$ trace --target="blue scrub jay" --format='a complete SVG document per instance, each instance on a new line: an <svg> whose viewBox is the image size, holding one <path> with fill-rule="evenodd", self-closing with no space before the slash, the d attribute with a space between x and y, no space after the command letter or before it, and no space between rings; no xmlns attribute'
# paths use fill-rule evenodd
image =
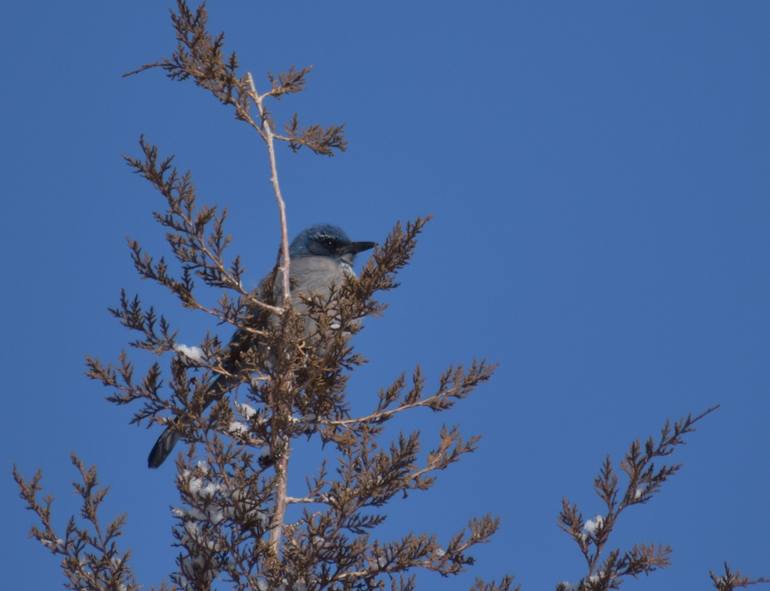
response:
<svg viewBox="0 0 770 591"><path fill-rule="evenodd" d="M356 254L374 247L375 242L354 242L337 226L325 224L312 226L302 231L292 242L289 248L291 299L293 309L301 315L306 314L307 307L302 298L313 296L327 297L332 287L342 285L348 276L355 276L353 264ZM181 436L175 423L165 428L148 455L148 467L157 468L164 462ZM258 337L247 331L237 330L231 339L223 366L227 371L236 371L238 358L242 352L252 346ZM257 296L264 301L282 305L283 283L280 269L277 265L257 289ZM221 376L212 382L208 389L207 405L218 399L238 383ZM260 310L255 313L253 319L256 327L275 320L274 316ZM313 320L305 315L304 331L306 336L312 335L315 329Z"/></svg>

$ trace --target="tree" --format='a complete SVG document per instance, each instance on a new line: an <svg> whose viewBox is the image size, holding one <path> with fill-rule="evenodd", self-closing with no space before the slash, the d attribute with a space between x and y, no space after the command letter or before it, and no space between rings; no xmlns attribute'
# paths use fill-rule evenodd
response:
<svg viewBox="0 0 770 591"><path fill-rule="evenodd" d="M396 225L356 279L351 278L326 298L308 298L307 311L324 338L308 339L290 297L287 217L276 162L277 143L327 156L346 149L343 126L301 126L295 114L280 131L268 108L271 101L303 91L310 68L293 69L268 78L269 88L260 93L250 73L241 74L236 54L224 55L224 37L208 32L205 5L193 10L180 0L172 19L178 43L176 51L168 58L135 70L162 69L171 80L191 80L208 91L258 134L265 144L282 235L277 267L283 282L282 300L270 300L272 290L252 292L243 287L241 258L227 256L226 212L199 203L191 174L178 171L171 157L161 157L158 148L141 137L141 154L126 161L162 195L165 207L154 218L163 227L176 262L172 265L130 242L131 255L138 274L169 289L183 305L254 337L238 355L235 367L225 362L231 351L211 332L197 348L177 342L176 332L164 316L124 292L111 314L138 336L130 346L170 360L166 389L160 360L138 379L132 361L124 353L114 366L89 357L88 375L111 389L107 399L118 405L140 404L131 422L167 424L173 420L190 446L178 459L176 484L181 496L173 536L180 550L171 583L181 589L206 589L223 580L237 589L351 589L414 589L413 570L421 568L450 576L473 564L472 547L490 539L500 522L490 515L479 516L449 540L439 541L434 535L408 533L393 542L378 541L372 533L387 518L383 507L398 495L432 487L435 474L476 449L477 437L463 438L458 427L445 427L433 448L423 457L420 432L402 434L388 445L383 443L383 424L419 407L444 412L492 377L494 366L482 361L450 367L429 387L419 366L380 390L373 410L364 416L350 416L346 389L349 373L366 362L349 338L362 329L361 318L384 311L377 294L397 287L395 274L409 262L427 218ZM658 440L632 444L621 465L629 480L622 491L610 460L606 460L594 484L608 511L585 521L576 506L564 501L559 523L576 542L587 563L587 574L575 587L592 590L618 588L624 577L649 573L668 564L668 548L638 545L627 551L605 549L614 524L625 508L648 502L679 466L656 466L654 460L670 455L697 423L714 409L664 427ZM102 527L97 511L107 491L98 488L96 471L72 456L82 480L75 487L83 499L82 524L71 518L61 538L51 524L51 498L39 500L41 474L27 480L14 471L23 499L40 520L32 535L62 559L62 567L71 589L138 589L127 554L116 547L124 517ZM335 470L321 462L302 496L291 496L287 484L293 440L306 437L334 452ZM752 581L726 568L724 576L711 575L717 589L731 589L763 581ZM247 400L240 404L227 394L211 399L209 384L221 375ZM496 582L477 581L474 590L511 589L511 576ZM303 507L297 518L289 518L287 507ZM216 303L210 303L207 288L221 293ZM274 321L254 323L257 314L268 315Z"/></svg>

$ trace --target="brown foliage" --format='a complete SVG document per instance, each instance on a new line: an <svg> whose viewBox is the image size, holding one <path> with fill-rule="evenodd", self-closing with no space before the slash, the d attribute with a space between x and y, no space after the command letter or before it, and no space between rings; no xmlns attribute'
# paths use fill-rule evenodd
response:
<svg viewBox="0 0 770 591"><path fill-rule="evenodd" d="M715 406L695 416L689 415L673 423L666 421L657 438L650 437L642 444L640 440L633 441L620 463L620 468L627 478L623 488L609 456L605 459L594 481L594 490L605 506L605 512L585 521L577 505L563 499L558 524L576 543L586 562L587 574L574 585L562 583L556 586L556 591L605 591L619 588L627 577L646 575L670 565L671 548L665 545L637 544L628 550L614 549L607 551L607 545L621 515L629 507L648 503L660 490L663 484L681 469L681 464L656 465L656 461L672 455L677 447L685 444L684 437L695 430L695 425L719 407ZM726 564L726 576L720 578L711 573L712 580L719 591L768 581L761 579L751 581L731 572Z"/></svg>
<svg viewBox="0 0 770 591"><path fill-rule="evenodd" d="M770 579L762 577L763 578L751 579L741 574L740 571L732 571L729 566L726 562L723 566L723 575L719 575L709 570L709 574L715 589L718 591L735 591L733 590L760 584L766 584L770 583Z"/></svg>
<svg viewBox="0 0 770 591"><path fill-rule="evenodd" d="M13 475L27 508L35 514L40 525L31 527L30 534L54 555L61 558L60 566L67 580L64 587L70 589L137 591L139 587L128 564L130 553L118 551L117 540L121 535L126 516L122 514L106 526L102 526L97 512L107 493L107 488L98 488L97 476L95 467L87 468L79 458L73 454L70 459L80 474L80 481L73 482L73 487L82 500L80 515L82 526L72 516L68 521L63 536L59 537L52 524L52 497L39 498L42 476L39 470L30 480L25 480L14 465Z"/></svg>

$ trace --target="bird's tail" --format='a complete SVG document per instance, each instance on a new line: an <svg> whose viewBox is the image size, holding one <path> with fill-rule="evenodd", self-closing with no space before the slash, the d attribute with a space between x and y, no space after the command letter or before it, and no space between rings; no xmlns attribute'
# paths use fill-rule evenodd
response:
<svg viewBox="0 0 770 591"><path fill-rule="evenodd" d="M158 438L148 456L148 468L158 468L167 458L173 450L174 446L182 437L178 430L178 424L171 423ZM208 391L208 399L204 402L203 409L207 407L213 402L219 399L228 389L230 382L224 379L220 376L212 384Z"/></svg>
<svg viewBox="0 0 770 591"><path fill-rule="evenodd" d="M173 429L173 426L169 426L162 433L157 440L149 454L148 459L148 468L158 468L166 459L172 451L176 443L180 439L180 434Z"/></svg>

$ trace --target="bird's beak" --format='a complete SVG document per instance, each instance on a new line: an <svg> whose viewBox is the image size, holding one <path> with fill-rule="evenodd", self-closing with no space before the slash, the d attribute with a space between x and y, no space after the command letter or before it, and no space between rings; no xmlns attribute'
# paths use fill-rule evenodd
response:
<svg viewBox="0 0 770 591"><path fill-rule="evenodd" d="M350 254L354 255L360 252L368 250L376 246L376 242L370 242L364 241L362 242L352 242L338 249L338 255Z"/></svg>

